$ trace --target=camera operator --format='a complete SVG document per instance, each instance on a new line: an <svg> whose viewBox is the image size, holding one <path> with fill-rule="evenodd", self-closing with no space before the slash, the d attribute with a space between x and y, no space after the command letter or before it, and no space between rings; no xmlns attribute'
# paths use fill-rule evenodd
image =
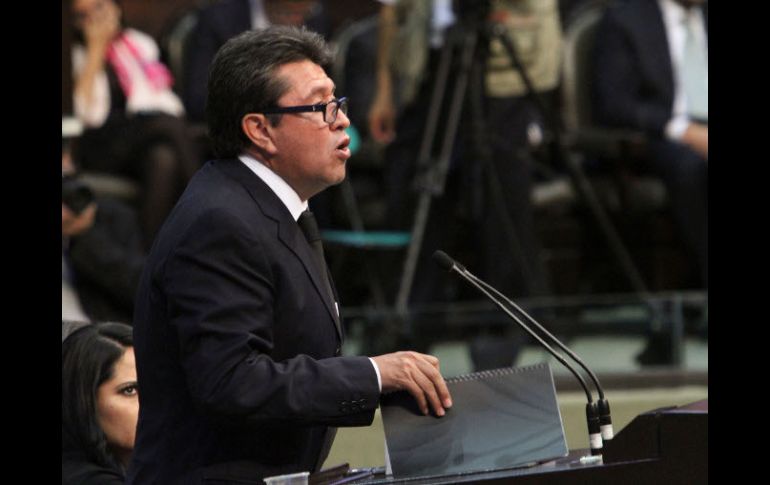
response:
<svg viewBox="0 0 770 485"><path fill-rule="evenodd" d="M487 54L483 67L483 106L486 137L479 145L490 148L490 166L483 163L470 136L473 127L471 110L463 109L443 194L434 198L417 267L410 304L453 299L443 286L447 279L429 260L429 253L440 247L462 251L464 247L451 247L462 237L468 239L469 254L479 256L467 266L506 294L521 297L547 293L547 282L534 229L530 195L533 175L530 148L541 125L542 116L527 96L525 85L499 40L494 38L485 46ZM388 145L385 152L390 222L394 228L407 229L413 220L415 197L410 184L416 173L415 163L430 109L431 96L435 89L441 48L452 40L450 26L459 25L465 30L481 32L486 21L503 24L538 93L554 93L558 82L561 34L556 0L535 0L457 1L445 0L381 0L378 47L377 89L369 114L369 133L377 141ZM459 62L453 62L441 110L447 113ZM464 221L468 228L450 235L446 230ZM514 246L511 238L503 226L510 228L518 243ZM502 365L509 365L515 354L503 357ZM499 183L501 198L494 189L494 183ZM440 120L437 133L444 133ZM472 94L467 92L466 104Z"/></svg>
<svg viewBox="0 0 770 485"><path fill-rule="evenodd" d="M97 197L78 177L70 152L69 143L63 141L62 152L62 319L86 321L93 320L132 321L134 296L145 259L140 230L134 210L121 202L107 197Z"/></svg>

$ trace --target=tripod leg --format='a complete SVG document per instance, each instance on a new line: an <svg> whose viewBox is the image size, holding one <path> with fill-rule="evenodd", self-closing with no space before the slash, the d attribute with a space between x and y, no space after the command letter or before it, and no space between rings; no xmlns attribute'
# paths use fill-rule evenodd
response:
<svg viewBox="0 0 770 485"><path fill-rule="evenodd" d="M461 37L462 49L460 70L455 84L445 133L438 160L431 169L423 183L412 230L412 234L405 261L396 302L396 312L404 318L408 311L408 300L411 292L415 271L433 196L442 194L449 167L449 161L462 110L471 63L477 43L477 35L473 33L466 33ZM455 36L449 36L445 44L434 92L445 89L449 74L452 44L457 41ZM417 164L427 165L428 156L435 133L435 125L426 127L426 131L421 148L421 154ZM430 121L433 117L438 118L441 100L434 96L431 105ZM406 331L412 331L407 327Z"/></svg>
<svg viewBox="0 0 770 485"><path fill-rule="evenodd" d="M385 321L386 332L391 335L396 335L397 340L403 340L411 344L415 342L414 333L408 315L408 301L414 276L414 272L419 251L419 246L415 248L415 239L420 240L428 219L428 214L430 203L430 197L420 197L418 201L415 215L412 225L410 241L405 258L395 303L395 315L387 317ZM430 165L431 152L434 145L439 118L446 91L453 58L454 43L448 38L441 51L438 67L431 91L430 100L426 119L420 142L420 147L416 161L417 173ZM423 188L424 184L418 184L423 191L429 189Z"/></svg>
<svg viewBox="0 0 770 485"><path fill-rule="evenodd" d="M488 117L483 108L484 98L484 56L479 56L475 60L470 83L470 113L473 155L482 168L487 203L484 208L484 213L495 215L495 231L484 235L481 240L488 241L491 236L498 240L500 234L508 246L505 254L513 257L510 265L520 273L519 278L504 271L498 273L507 275L505 279L518 281L521 286L534 288L526 293L544 293L544 279L540 273L535 274L534 263L526 258L532 254L525 250L514 223L514 217L501 184L501 180L511 181L510 177L503 179L497 165L498 162L493 155L493 148L508 144L496 137L502 136L497 132L491 133L499 127L490 128L487 123ZM501 164L525 163L512 153L505 152L506 156L504 160L500 160ZM528 194L521 203L528 204ZM508 173L510 168L501 166ZM517 208L520 217L522 208ZM521 217L515 219L520 222Z"/></svg>
<svg viewBox="0 0 770 485"><path fill-rule="evenodd" d="M437 76L434 83L424 132L422 138L416 165L419 170L429 166L431 151L435 140L437 127L442 105L445 95L449 77L450 68L452 64L453 54L453 43L448 40L442 49L438 69Z"/></svg>
<svg viewBox="0 0 770 485"><path fill-rule="evenodd" d="M618 235L617 231L602 207L593 189L579 164L579 162L569 155L564 147L559 147L560 156L570 173L570 177L582 199L586 202L594 217L610 248L624 271L633 289L640 294L647 295L647 288L628 251Z"/></svg>

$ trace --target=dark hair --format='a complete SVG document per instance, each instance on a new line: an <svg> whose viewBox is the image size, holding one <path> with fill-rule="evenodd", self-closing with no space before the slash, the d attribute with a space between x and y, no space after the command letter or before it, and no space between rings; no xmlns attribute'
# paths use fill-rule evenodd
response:
<svg viewBox="0 0 770 485"><path fill-rule="evenodd" d="M309 60L325 68L331 63L332 55L322 36L306 29L290 26L272 26L265 29L247 31L227 41L220 49L212 62L209 74L206 110L209 132L216 155L223 158L237 156L250 142L241 129L241 120L247 113L257 113L276 104L278 100L290 87L284 79L275 76L275 69L287 63ZM278 124L278 116L270 116L271 123Z"/></svg>
<svg viewBox="0 0 770 485"><path fill-rule="evenodd" d="M85 325L71 333L62 343L62 451L69 450L74 447L84 453L89 460L103 467L122 470L122 466L116 457L109 451L105 434L99 425L96 414L97 391L100 385L112 377L115 364L125 352L127 347L133 346L132 327L123 323L103 322Z"/></svg>

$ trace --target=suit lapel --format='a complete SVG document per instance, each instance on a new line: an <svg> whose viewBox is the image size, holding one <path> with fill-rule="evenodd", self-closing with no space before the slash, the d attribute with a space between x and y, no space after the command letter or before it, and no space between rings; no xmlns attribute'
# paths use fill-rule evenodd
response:
<svg viewBox="0 0 770 485"><path fill-rule="evenodd" d="M322 275L315 262L313 251L296 222L290 218L287 220L279 220L279 238L300 260L311 278L317 292L322 299L328 311L334 322L335 327L341 342L343 337L339 320L339 316L337 314L335 302L331 301L325 286L321 278L324 277L328 278L333 288L330 275Z"/></svg>
<svg viewBox="0 0 770 485"><path fill-rule="evenodd" d="M219 160L222 170L245 187L263 213L278 223L278 239L300 260L325 306L332 320L339 339L343 340L340 318L337 313L335 302L331 301L323 283L322 277L328 277L332 288L334 288L333 282L330 275L322 275L315 262L311 248L300 228L287 209L271 189L255 174L239 160Z"/></svg>

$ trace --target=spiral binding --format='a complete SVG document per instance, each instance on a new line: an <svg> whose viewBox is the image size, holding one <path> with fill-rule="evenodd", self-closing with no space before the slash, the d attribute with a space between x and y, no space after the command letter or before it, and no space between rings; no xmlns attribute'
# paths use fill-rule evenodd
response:
<svg viewBox="0 0 770 485"><path fill-rule="evenodd" d="M535 365L520 367L509 367L475 372L459 376L444 379L447 384L460 382L480 380L502 376L514 373L518 373L539 368L546 366L546 363L535 364Z"/></svg>
<svg viewBox="0 0 770 485"><path fill-rule="evenodd" d="M445 378L445 383L450 384L472 381L481 380L498 377L514 373L518 373L531 370L547 367L548 363L533 364L535 365L516 367L508 367L475 372L458 376L454 376L449 378ZM395 391L384 392L382 397L386 397L394 395L408 395L409 393L405 390L393 390Z"/></svg>

